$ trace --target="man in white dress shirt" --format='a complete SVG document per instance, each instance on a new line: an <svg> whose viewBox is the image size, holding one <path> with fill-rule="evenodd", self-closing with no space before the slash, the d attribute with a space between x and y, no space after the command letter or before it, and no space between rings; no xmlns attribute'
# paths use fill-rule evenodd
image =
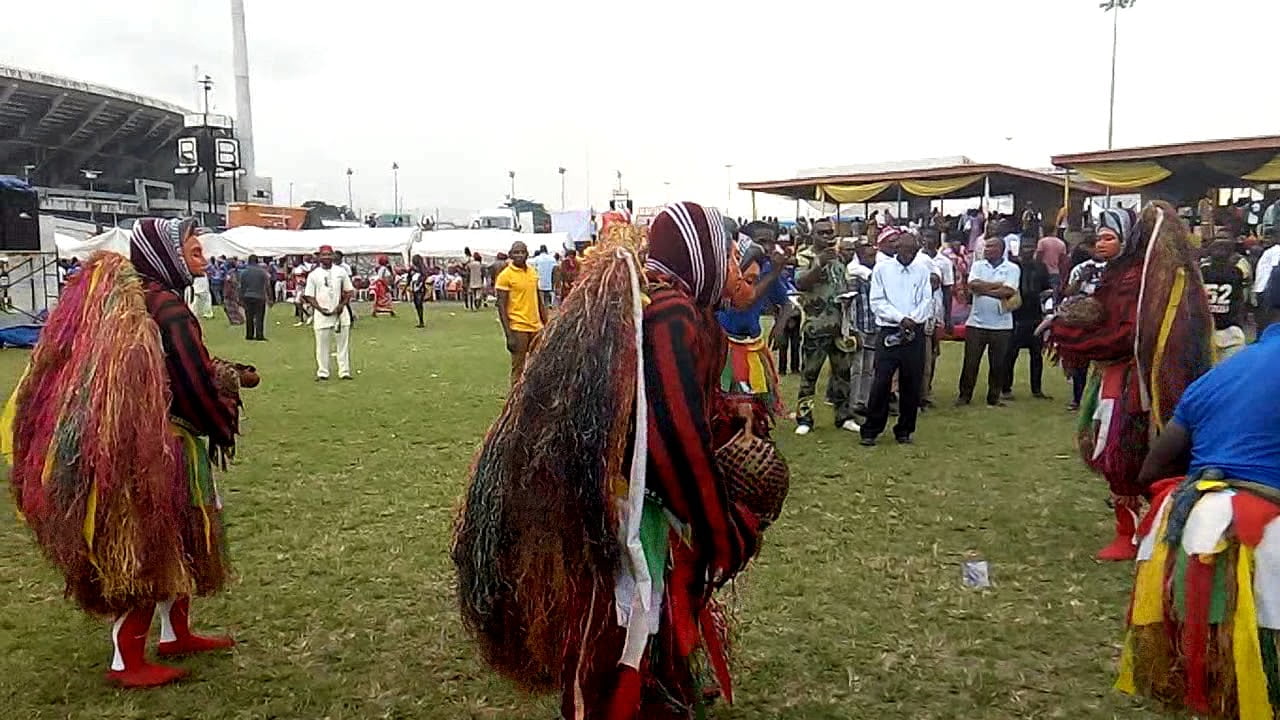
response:
<svg viewBox="0 0 1280 720"><path fill-rule="evenodd" d="M1000 394L1005 377L1009 344L1012 340L1014 324L1012 309L1009 304L1012 298L1019 297L1021 269L1005 257L1006 247L1004 240L998 237L987 238L984 248L984 257L972 266L968 279L969 289L973 298L970 315L966 325L965 350L957 405L967 405L971 402L983 353L988 355L988 384L986 400L990 407L1002 406Z"/></svg>
<svg viewBox="0 0 1280 720"><path fill-rule="evenodd" d="M1275 310L1270 309L1270 304L1266 296L1267 287L1274 269L1280 265L1280 245L1277 241L1277 236L1280 232L1280 228L1270 228L1262 242L1265 248L1259 259L1253 275L1253 293L1256 304L1255 318L1257 326L1256 332L1259 337L1269 324L1274 320Z"/></svg>
<svg viewBox="0 0 1280 720"><path fill-rule="evenodd" d="M921 405L928 408L933 405L933 390L932 386L937 360L940 355L942 336L952 334L951 319L951 294L955 279L955 271L953 261L939 251L940 245L938 237L931 234L925 238L925 248L919 255L932 261L933 311L932 323L928 323L926 345L926 360Z"/></svg>
<svg viewBox="0 0 1280 720"><path fill-rule="evenodd" d="M919 250L919 240L911 233L901 232L895 236L896 255L887 261L875 263L871 280L871 307L878 330L873 384L867 406L867 420L861 427L861 445L872 446L887 425L893 377L897 372L900 397L898 421L893 429L895 439L901 444L911 443L919 410L925 361L925 324L932 318L933 302L931 279L931 263L915 263Z"/></svg>
<svg viewBox="0 0 1280 720"><path fill-rule="evenodd" d="M334 252L330 246L321 246L318 257L320 266L311 271L307 277L303 297L304 303L314 310L313 323L316 341L317 381L327 381L330 376L330 361L331 347L336 339L339 377L344 380L352 379L349 354L351 327L351 315L348 307L354 294L354 288L349 274L334 263Z"/></svg>

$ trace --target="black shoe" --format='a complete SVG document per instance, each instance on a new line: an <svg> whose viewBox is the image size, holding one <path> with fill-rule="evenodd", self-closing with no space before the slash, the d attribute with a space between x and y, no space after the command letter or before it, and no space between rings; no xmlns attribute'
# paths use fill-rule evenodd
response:
<svg viewBox="0 0 1280 720"><path fill-rule="evenodd" d="M346 381L350 381L354 378L350 375L342 375L339 380Z"/></svg>
<svg viewBox="0 0 1280 720"><path fill-rule="evenodd" d="M967 406L971 404L971 400L964 398L957 398L954 404L954 407L962 407Z"/></svg>
<svg viewBox="0 0 1280 720"><path fill-rule="evenodd" d="M860 446L867 447L874 447L877 442L875 438L862 437L859 442Z"/></svg>
<svg viewBox="0 0 1280 720"><path fill-rule="evenodd" d="M908 445L913 444L913 439L911 435L904 435L902 436L896 436L895 439L898 444L903 445Z"/></svg>
<svg viewBox="0 0 1280 720"><path fill-rule="evenodd" d="M1015 399L1015 397L1012 390L1007 390L1002 392L1001 396L1002 400L1011 401Z"/></svg>
<svg viewBox="0 0 1280 720"><path fill-rule="evenodd" d="M1036 392L1032 394L1034 398L1042 400L1050 400L1054 399L1051 396L1047 395L1042 392Z"/></svg>
<svg viewBox="0 0 1280 720"><path fill-rule="evenodd" d="M988 401L986 406L993 408L1000 408L1007 407L1007 404L1002 401L999 400L995 401Z"/></svg>
<svg viewBox="0 0 1280 720"><path fill-rule="evenodd" d="M323 377L317 376L315 379L316 382L327 382L329 379L329 377Z"/></svg>

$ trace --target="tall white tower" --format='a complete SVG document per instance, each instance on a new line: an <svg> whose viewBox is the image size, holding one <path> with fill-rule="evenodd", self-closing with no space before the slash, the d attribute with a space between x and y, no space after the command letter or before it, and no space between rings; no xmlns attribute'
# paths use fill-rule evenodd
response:
<svg viewBox="0 0 1280 720"><path fill-rule="evenodd" d="M257 189L250 87L245 15L243 0L231 0L231 5L233 40L233 60L236 94L236 134L239 140L241 164L245 173L239 185L251 202Z"/></svg>

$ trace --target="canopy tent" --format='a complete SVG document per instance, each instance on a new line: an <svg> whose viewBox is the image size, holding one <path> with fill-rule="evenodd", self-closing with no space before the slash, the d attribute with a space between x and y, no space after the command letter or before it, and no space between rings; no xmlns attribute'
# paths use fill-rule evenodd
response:
<svg viewBox="0 0 1280 720"><path fill-rule="evenodd" d="M570 238L567 233L559 232L531 234L501 229L479 229L475 230L435 230L421 233L409 249L410 256L420 255L426 258L449 259L462 258L468 249L473 253L479 252L485 258L492 259L500 252L507 253L515 241L524 242L532 253L544 244L553 253L560 252Z"/></svg>
<svg viewBox="0 0 1280 720"><path fill-rule="evenodd" d="M1074 170L1087 179L1118 191L1135 191L1149 197L1158 197L1182 203L1194 200L1212 189L1280 182L1280 136L1205 141L1062 155L1051 158L1055 166Z"/></svg>
<svg viewBox="0 0 1280 720"><path fill-rule="evenodd" d="M241 226L218 233L212 233L200 236L205 254L210 257L237 257L243 259L250 255L273 257L314 254L321 245L328 245L348 256L365 255L393 255L404 257L421 231L415 227L388 227L380 228L358 227L311 230L286 230Z"/></svg>
<svg viewBox="0 0 1280 720"><path fill-rule="evenodd" d="M379 254L404 256L421 231L416 228L372 228L364 227L315 230L282 230L243 226L218 233L207 233L200 236L205 255L209 257L235 257L243 259L251 255L266 257L314 254L321 245L329 245L349 256ZM128 256L130 231L113 228L100 235L82 241L60 233L56 239L59 256L85 259L96 250L109 250Z"/></svg>
<svg viewBox="0 0 1280 720"><path fill-rule="evenodd" d="M1106 189L1093 183L1072 182L1064 177L996 164L962 164L952 166L894 170L879 172L799 178L786 180L739 183L739 189L764 192L800 200L814 200L832 203L868 203L892 201L909 197L936 199L951 199L980 196L1011 195L1018 197L1056 192L1059 197L1069 188L1084 194L1102 194Z"/></svg>
<svg viewBox="0 0 1280 720"><path fill-rule="evenodd" d="M87 259L89 255L99 250L107 250L128 256L129 250L130 231L117 228L111 228L101 234L82 240L64 233L56 233L55 239L58 255L64 258L76 258L82 261Z"/></svg>

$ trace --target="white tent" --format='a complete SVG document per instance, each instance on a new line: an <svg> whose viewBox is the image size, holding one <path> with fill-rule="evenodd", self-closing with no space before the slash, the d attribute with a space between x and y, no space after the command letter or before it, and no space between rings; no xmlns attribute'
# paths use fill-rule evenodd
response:
<svg viewBox="0 0 1280 720"><path fill-rule="evenodd" d="M483 257L492 259L500 252L507 253L515 241L524 242L532 253L544 244L553 252L558 252L569 238L565 233L530 234L500 229L480 229L476 230L441 230L422 232L409 249L410 256L419 255L425 258L450 259L462 258L468 249L473 253L479 252Z"/></svg>
<svg viewBox="0 0 1280 720"><path fill-rule="evenodd" d="M209 257L237 257L243 259L250 255L269 257L314 254L321 245L328 245L348 256L379 254L404 256L422 231L414 227L386 228L351 227L316 230L279 230L245 226L230 229L221 233L202 235L201 239L205 255Z"/></svg>
<svg viewBox="0 0 1280 720"><path fill-rule="evenodd" d="M60 257L67 258L76 258L82 261L86 260L91 253L100 250L109 250L128 257L130 232L119 228L111 228L102 234L82 240L63 233L56 233L55 238L57 250Z"/></svg>

